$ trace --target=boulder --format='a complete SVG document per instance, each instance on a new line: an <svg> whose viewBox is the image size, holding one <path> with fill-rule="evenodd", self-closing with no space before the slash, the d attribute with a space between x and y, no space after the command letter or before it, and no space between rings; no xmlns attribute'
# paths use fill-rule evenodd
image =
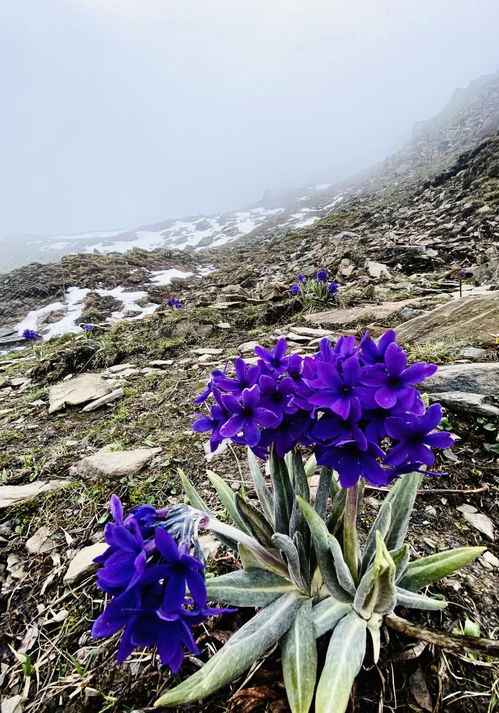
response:
<svg viewBox="0 0 499 713"><path fill-rule="evenodd" d="M447 408L453 411L460 411L468 413L473 413L490 417L499 417L499 408L490 402L491 398L483 394L469 392L455 391L439 392L429 394L430 402L435 402L440 403Z"/></svg>
<svg viewBox="0 0 499 713"><path fill-rule="evenodd" d="M384 319L399 312L410 300L404 300L395 302L386 302L379 304L372 304L342 309L334 309L310 314L305 316L306 321L314 324L327 325L341 327L347 327L354 324L361 319L369 318L373 321Z"/></svg>
<svg viewBox="0 0 499 713"><path fill-rule="evenodd" d="M452 337L468 339L486 344L493 344L499 329L499 291L493 291L486 294L454 299L441 305L429 312L403 323L396 328L399 343L413 342L422 343L447 337Z"/></svg>
<svg viewBox="0 0 499 713"><path fill-rule="evenodd" d="M497 396L499 392L499 363L495 362L483 363L465 363L441 366L436 373L421 384L421 389L430 393L445 392L461 392L491 396Z"/></svg>
<svg viewBox="0 0 499 713"><path fill-rule="evenodd" d="M99 399L113 391L114 383L103 379L99 374L84 374L73 379L54 385L49 392L49 414L54 413L63 409L69 405L78 405Z"/></svg>
<svg viewBox="0 0 499 713"><path fill-rule="evenodd" d="M144 468L147 463L157 454L163 449L159 448L143 448L120 451L111 451L106 447L92 455L85 457L70 469L70 473L73 477L78 476L89 479L106 478L118 478L137 473Z"/></svg>
<svg viewBox="0 0 499 713"><path fill-rule="evenodd" d="M65 485L70 482L67 480L54 480L50 481L37 481L23 485L10 485L0 486L0 509L14 505L24 501L38 496L43 493L52 491Z"/></svg>

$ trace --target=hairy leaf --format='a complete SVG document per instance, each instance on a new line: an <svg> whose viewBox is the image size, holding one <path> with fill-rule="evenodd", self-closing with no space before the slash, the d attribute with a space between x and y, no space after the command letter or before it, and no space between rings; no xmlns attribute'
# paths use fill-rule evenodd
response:
<svg viewBox="0 0 499 713"><path fill-rule="evenodd" d="M425 610L440 610L446 607L447 603L445 600L433 599L429 597L406 590L400 587L396 587L397 597L397 606L403 606L407 608L411 608Z"/></svg>
<svg viewBox="0 0 499 713"><path fill-rule="evenodd" d="M294 497L293 491L285 461L272 452L270 458L270 464L271 476L274 492L274 512L275 530L284 534L289 534L289 529Z"/></svg>
<svg viewBox="0 0 499 713"><path fill-rule="evenodd" d="M270 524L260 512L250 503L236 492L235 499L235 505L239 516L253 535L262 545L272 547L272 540L273 530Z"/></svg>
<svg viewBox="0 0 499 713"><path fill-rule="evenodd" d="M203 512L210 513L210 509L208 506L199 494L196 489L191 483L183 470L179 468L178 471L181 480L182 486L192 507L193 507Z"/></svg>
<svg viewBox="0 0 499 713"><path fill-rule="evenodd" d="M278 563L272 552L270 558L240 542L238 546L239 555L243 568L246 569L260 568L267 571L277 574L286 578L288 575L288 570L285 564Z"/></svg>
<svg viewBox="0 0 499 713"><path fill-rule="evenodd" d="M296 614L292 625L283 638L282 651L282 664L283 674L289 706L293 713L308 713L311 705L315 689L317 665L317 650L312 615L312 600L308 599L301 604Z"/></svg>
<svg viewBox="0 0 499 713"><path fill-rule="evenodd" d="M312 615L316 639L329 631L331 631L344 616L352 611L351 603L341 602L332 597L328 597L317 603L313 608Z"/></svg>
<svg viewBox="0 0 499 713"><path fill-rule="evenodd" d="M155 702L155 706L176 706L204 699L243 673L279 639L284 635L291 625L301 600L294 592L281 597L257 613L251 620L235 633L227 643L198 671L181 683L165 693Z"/></svg>
<svg viewBox="0 0 499 713"><path fill-rule="evenodd" d="M354 599L353 608L362 617L369 619L373 613L386 614L392 612L396 604L397 598L395 586L395 565L378 531L376 537L376 550L374 562L361 579Z"/></svg>
<svg viewBox="0 0 499 713"><path fill-rule="evenodd" d="M250 473L254 484L256 493L258 497L263 512L268 521L274 526L274 508L273 497L266 483L264 475L262 473L256 457L251 449L247 448L247 454Z"/></svg>
<svg viewBox="0 0 499 713"><path fill-rule="evenodd" d="M293 583L271 572L261 569L251 568L226 574L206 580L208 599L239 607L265 607L282 595L295 589Z"/></svg>
<svg viewBox="0 0 499 713"><path fill-rule="evenodd" d="M341 619L335 628L331 637L322 674L318 684L315 705L315 713L345 713L354 681L361 668L365 656L366 646L366 622L353 612Z"/></svg>
<svg viewBox="0 0 499 713"><path fill-rule="evenodd" d="M482 554L486 548L482 547L464 547L440 552L427 557L421 558L409 563L400 581L400 586L411 591L416 591L445 577L468 564Z"/></svg>
<svg viewBox="0 0 499 713"><path fill-rule="evenodd" d="M407 567L408 562L410 557L409 551L409 547L406 543L399 548L395 550L391 550L390 554L396 566L395 580L397 583L403 575Z"/></svg>
<svg viewBox="0 0 499 713"><path fill-rule="evenodd" d="M338 538L339 538L339 534L342 524L344 511L346 500L347 489L341 488L336 494L332 495L332 507L331 512L326 522L328 530ZM330 481L333 482L334 478Z"/></svg>
<svg viewBox="0 0 499 713"><path fill-rule="evenodd" d="M223 479L211 470L207 470L207 474L219 497L227 512L234 523L239 529L251 535L250 530L240 516L236 507L235 498L235 493L227 484Z"/></svg>
<svg viewBox="0 0 499 713"><path fill-rule="evenodd" d="M384 538L388 550L393 550L402 546L404 542L407 531L408 525L418 490L423 480L423 474L414 472L403 475L392 488L385 499L382 509L390 503L391 509L391 521L389 529Z"/></svg>
<svg viewBox="0 0 499 713"><path fill-rule="evenodd" d="M383 539L385 539L391 523L392 513L391 503L385 499L385 502L380 509L376 518L369 532L366 542L362 563L361 572L365 573L372 561L376 548L376 532L379 532Z"/></svg>
<svg viewBox="0 0 499 713"><path fill-rule="evenodd" d="M325 466L321 468L318 487L314 504L315 509L322 519L324 519L326 514L329 495L331 491L331 487L333 480L333 472L331 468Z"/></svg>
<svg viewBox="0 0 499 713"><path fill-rule="evenodd" d="M304 593L308 593L306 584L301 571L301 566L299 554L295 544L291 538L281 533L274 533L272 540L273 544L278 547L282 554L284 554L288 569L290 578L297 588Z"/></svg>
<svg viewBox="0 0 499 713"><path fill-rule="evenodd" d="M333 534L329 534L328 537L329 546L333 557L335 569L339 583L344 590L353 596L355 595L356 587L349 568L344 558L341 546Z"/></svg>

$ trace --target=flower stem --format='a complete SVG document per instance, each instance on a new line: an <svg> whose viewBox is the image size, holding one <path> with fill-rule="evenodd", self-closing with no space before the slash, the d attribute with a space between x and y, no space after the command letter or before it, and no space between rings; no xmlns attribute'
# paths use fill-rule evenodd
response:
<svg viewBox="0 0 499 713"><path fill-rule="evenodd" d="M359 560L358 556L359 550L359 546L357 530L357 517L359 498L359 482L347 489L345 508L344 512L343 529L344 558L349 568L355 583L359 581Z"/></svg>

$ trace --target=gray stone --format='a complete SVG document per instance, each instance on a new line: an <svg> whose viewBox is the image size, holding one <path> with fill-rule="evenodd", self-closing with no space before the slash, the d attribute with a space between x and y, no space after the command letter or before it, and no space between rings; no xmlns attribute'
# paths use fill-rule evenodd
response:
<svg viewBox="0 0 499 713"><path fill-rule="evenodd" d="M110 381L105 381L99 374L84 374L68 381L57 384L50 389L49 394L49 414L54 413L63 409L69 405L78 405L99 399L113 391L114 383Z"/></svg>
<svg viewBox="0 0 499 713"><path fill-rule="evenodd" d="M23 485L10 485L0 486L0 509L14 505L24 501L38 496L43 493L55 490L71 482L67 480L53 480L51 481L37 481Z"/></svg>
<svg viewBox="0 0 499 713"><path fill-rule="evenodd" d="M372 278L377 279L390 279L391 277L390 273L387 266L382 263L371 261L367 261L366 267L368 275Z"/></svg>
<svg viewBox="0 0 499 713"><path fill-rule="evenodd" d="M429 393L430 402L436 402L440 403L447 408L454 411L460 411L492 417L499 416L499 408L491 403L486 402L490 398L483 394L458 391L443 392Z"/></svg>
<svg viewBox="0 0 499 713"><path fill-rule="evenodd" d="M70 468L70 474L73 476L79 476L90 479L94 478L119 478L136 473L143 469L148 462L163 449L159 448L143 448L120 451L111 451L106 447L94 454L84 458L78 463Z"/></svg>
<svg viewBox="0 0 499 713"><path fill-rule="evenodd" d="M108 547L107 543L100 542L80 549L71 561L63 579L65 584L70 584L75 582L83 576L97 567L97 565L93 562L94 558L102 554Z"/></svg>
<svg viewBox="0 0 499 713"><path fill-rule="evenodd" d="M47 526L42 526L26 541L25 546L27 550L30 554L40 554L49 552L54 549L55 545L51 538L52 530Z"/></svg>
<svg viewBox="0 0 499 713"><path fill-rule="evenodd" d="M218 348L197 348L192 350L195 354L203 356L204 355L217 355L222 354L223 350L224 349Z"/></svg>
<svg viewBox="0 0 499 713"><path fill-rule="evenodd" d="M310 314L305 317L306 321L315 324L321 324L342 327L353 325L361 319L370 318L374 321L386 318L397 313L400 309L406 305L409 300L404 300L397 302L386 302L379 304L371 304L343 309L334 309Z"/></svg>
<svg viewBox="0 0 499 713"><path fill-rule="evenodd" d="M82 410L82 412L89 412L94 410L106 404L113 402L118 399L124 396L124 392L122 388L119 388L86 405Z"/></svg>
<svg viewBox="0 0 499 713"><path fill-rule="evenodd" d="M499 363L495 362L484 363L466 363L440 366L436 373L421 384L421 388L430 393L453 392L462 392L492 396L497 396L499 392Z"/></svg>
<svg viewBox="0 0 499 713"><path fill-rule="evenodd" d="M249 341L239 345L238 350L242 354L255 352L254 351L254 346L258 346L258 342L254 341Z"/></svg>
<svg viewBox="0 0 499 713"><path fill-rule="evenodd" d="M471 346L466 346L459 350L458 357L462 358L471 359L481 359L487 355L487 350Z"/></svg>

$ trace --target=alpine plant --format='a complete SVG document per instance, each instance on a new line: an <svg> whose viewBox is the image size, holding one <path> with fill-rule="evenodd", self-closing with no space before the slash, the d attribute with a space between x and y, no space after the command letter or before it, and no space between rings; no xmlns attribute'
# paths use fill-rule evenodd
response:
<svg viewBox="0 0 499 713"><path fill-rule="evenodd" d="M330 281L330 277L328 271L324 269L320 269L316 274L315 278L306 279L303 273L298 274L295 282L289 289L291 295L297 298L305 305L311 304L315 301L329 302L334 301L339 291L339 286L336 282Z"/></svg>
<svg viewBox="0 0 499 713"><path fill-rule="evenodd" d="M271 350L255 346L258 362L254 366L236 358L233 372L215 371L196 403L211 405L192 425L196 432L209 432L212 452L227 438L246 448L256 501L233 491L218 475L208 470L208 476L233 525L217 519L183 472L181 478L190 504L159 510L147 505L133 509L126 518L115 495L111 503L114 520L104 531L109 548L99 559L98 585L111 599L94 625L93 635L104 637L122 631L118 658L121 662L137 647L156 646L161 662L178 672L186 653L198 654L193 628L209 616L243 607L258 610L196 673L161 695L156 706L176 706L204 699L243 674L259 658L280 641L283 677L291 713L345 713L354 680L362 666L370 638L371 659L379 661L382 621L398 607L438 610L447 606L445 601L417 592L474 560L484 549L479 547L453 549L411 561L405 538L416 495L425 475L434 475L435 449L451 447L454 436L438 429L443 413L438 403L427 408L417 386L437 370L437 366L421 362L410 365L392 329L376 341L343 336L333 345L325 338L314 356L289 355L283 338ZM205 567L198 541L199 529L210 530L239 556L241 569L204 580ZM375 486L393 484L362 546L357 533L357 515L365 481ZM308 481L318 464L321 470L314 496ZM258 460L268 461L269 480L263 472ZM323 666L319 667L318 649L326 651ZM208 602L219 602L223 608L209 608Z"/></svg>

